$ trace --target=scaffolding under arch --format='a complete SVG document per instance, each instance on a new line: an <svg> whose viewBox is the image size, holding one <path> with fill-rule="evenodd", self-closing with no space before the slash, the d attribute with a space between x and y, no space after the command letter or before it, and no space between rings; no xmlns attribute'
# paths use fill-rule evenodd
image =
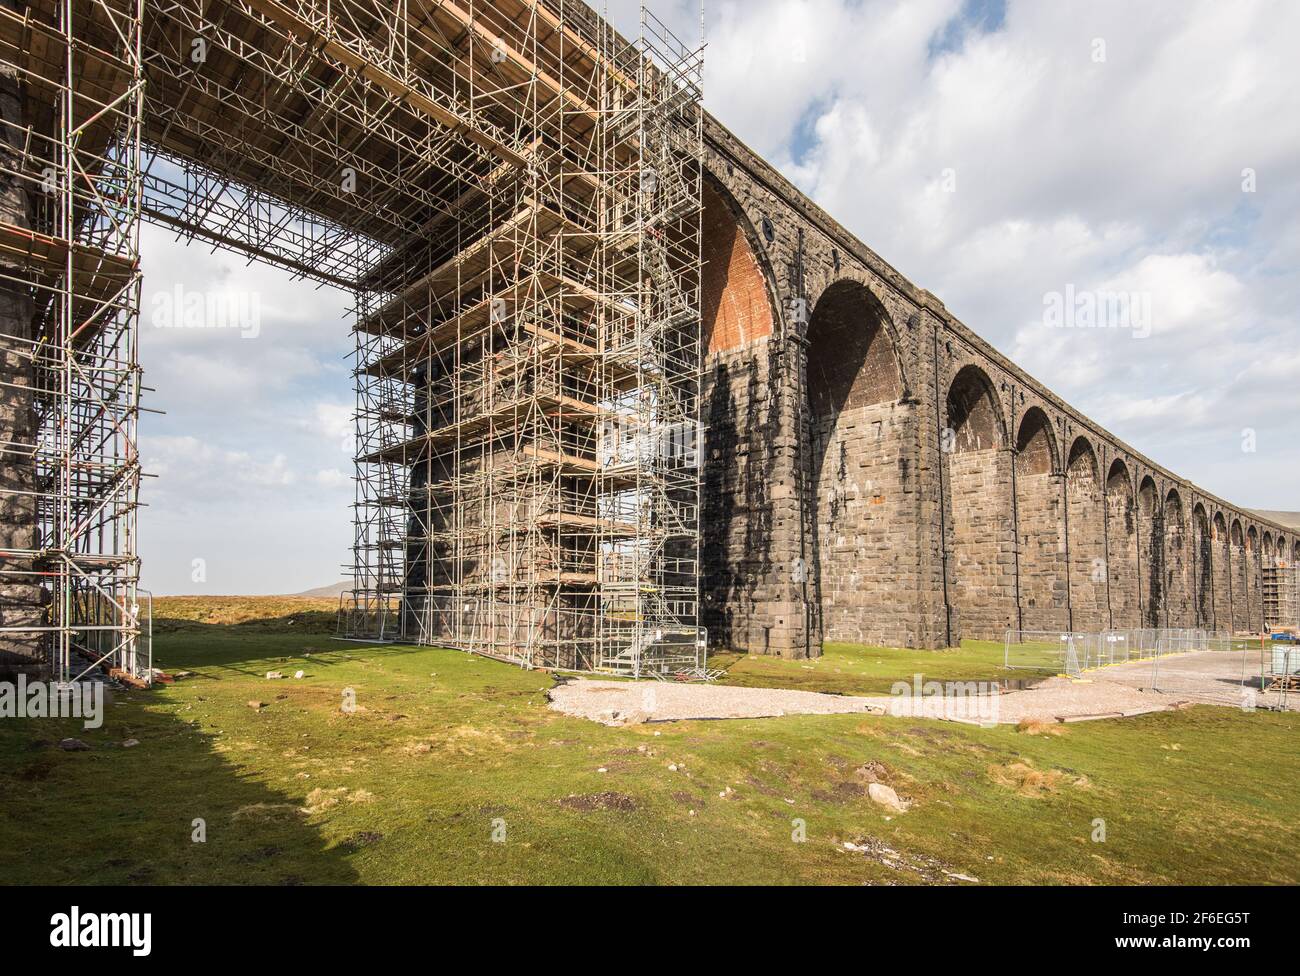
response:
<svg viewBox="0 0 1300 976"><path fill-rule="evenodd" d="M531 665L641 674L702 671L705 643L698 622L702 42L684 43L644 9L636 39L623 38L581 2L358 0L12 0L0 9L0 61L13 96L4 106L5 152L0 169L26 196L0 216L0 291L10 302L4 386L34 408L35 423L5 440L2 496L40 531L12 534L0 555L4 586L15 593L0 628L9 646L40 646L66 680L89 661L148 681L147 624L142 615L135 527L142 473L136 439L141 387L139 225L145 220L355 294L356 478L352 586L339 615L342 636L444 644Z"/></svg>

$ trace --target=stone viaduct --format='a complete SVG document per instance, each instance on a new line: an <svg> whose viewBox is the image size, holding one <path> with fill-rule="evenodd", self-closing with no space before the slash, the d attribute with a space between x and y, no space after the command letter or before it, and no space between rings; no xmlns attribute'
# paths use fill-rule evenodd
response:
<svg viewBox="0 0 1300 976"><path fill-rule="evenodd" d="M704 364L703 620L715 644L787 656L815 656L824 640L929 647L956 645L963 637L999 638L1005 630L1166 626L1255 631L1263 625L1261 567L1300 558L1298 531L1221 500L1142 455L1051 394L835 222L710 117L705 124L703 320ZM149 57L160 65L180 64L171 83L162 71L147 106L147 135L182 157L245 173L255 157L268 167L242 179L268 181L282 138L281 106L303 106L311 126L294 134L306 146L341 125L385 167L409 139L402 127L375 128L379 98L416 132L430 133L461 116L335 42L322 42L312 24L274 0L239 4L149 4ZM16 446L20 461L0 464L0 551L28 552L37 547L30 463L35 427L29 345L33 295L5 258L0 264L0 330L11 338L0 354L0 445ZM23 114L28 31L47 37L58 19L45 6L32 18L28 3L2 0L9 40L0 76L0 223L21 237L32 227L26 142L33 130ZM334 219L361 224L373 216L336 188L338 155L302 150L306 173L282 180ZM42 619L40 588L22 563L0 587L0 622L12 628ZM490 56L464 39L485 29L456 5L430 5L453 25L446 46ZM566 39L568 28L539 4L484 4L482 13L519 7L511 31L545 13ZM276 261L256 226L226 245ZM201 70L190 68L188 40L211 34L213 51ZM259 65L267 71L237 117L232 105ZM595 14L568 4L566 15L596 37ZM356 99L362 123L343 113L330 85ZM426 190L403 182L401 191L426 208ZM204 216L168 217L197 234ZM181 102L205 114L200 123L172 111ZM26 72L48 71L44 54ZM519 76L541 86L536 69ZM297 61L310 56L313 77Z"/></svg>
<svg viewBox="0 0 1300 976"><path fill-rule="evenodd" d="M821 210L712 118L707 123L704 257L705 441L703 532L705 622L716 644L793 657L817 655L822 641L929 647L955 646L961 638L1000 639L1008 627L1032 630L1180 627L1256 632L1263 627L1262 566L1300 559L1300 533L1210 494L1138 452L1062 401L955 318L934 295L912 284Z"/></svg>

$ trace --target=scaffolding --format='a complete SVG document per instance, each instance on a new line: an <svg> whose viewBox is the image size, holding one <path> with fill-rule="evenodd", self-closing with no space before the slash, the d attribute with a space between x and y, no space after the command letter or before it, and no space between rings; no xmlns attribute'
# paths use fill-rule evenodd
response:
<svg viewBox="0 0 1300 976"><path fill-rule="evenodd" d="M65 678L79 655L148 679L147 638L141 638L135 523L141 474L135 435L141 389L137 345L141 299L138 241L141 220L350 291L355 299L356 477L352 589L339 613L341 636L444 644L535 666L662 674L702 671L705 640L697 626L702 43L685 44L644 10L637 39L623 39L581 2L515 0L7 0L0 8L0 65L14 77L19 108L6 107L4 172L36 203L0 217L0 294L34 302L5 337L6 389L33 398L39 422L3 443L6 478L0 489L12 510L32 505L40 531L1 551L5 589L29 589L5 615L4 639L38 641Z"/></svg>
<svg viewBox="0 0 1300 976"><path fill-rule="evenodd" d="M704 642L698 619L699 284L702 176L701 47L686 47L644 10L638 40L626 41L578 5L559 5L559 22L503 17L497 8L481 11L492 47L468 54L461 74L473 76L476 56L527 70L485 75L470 95L490 107L495 129L526 161L502 160L455 201L428 231L438 261L395 293L379 286L361 295L357 325L357 468L355 588L342 619L347 636L445 644L522 664L631 674L703 673Z"/></svg>
<svg viewBox="0 0 1300 976"><path fill-rule="evenodd" d="M13 411L9 436L0 445L5 472L3 503L30 525L0 553L0 572L9 600L3 632L6 648L45 659L58 681L70 681L101 665L130 678L148 680L149 648L141 636L135 525L141 472L136 440L141 384L137 345L140 307L139 226L143 195L141 158L144 79L141 0L58 0L20 13L0 7L0 63L5 81L3 177L9 191L0 218L0 287L4 301L5 400Z"/></svg>
<svg viewBox="0 0 1300 976"><path fill-rule="evenodd" d="M1262 568L1262 603L1266 630L1270 632L1283 632L1295 635L1300 634L1300 568L1279 562L1274 565L1266 566Z"/></svg>

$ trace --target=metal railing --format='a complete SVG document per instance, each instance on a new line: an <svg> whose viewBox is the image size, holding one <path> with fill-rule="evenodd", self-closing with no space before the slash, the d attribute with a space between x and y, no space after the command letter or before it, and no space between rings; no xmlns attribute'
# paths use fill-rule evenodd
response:
<svg viewBox="0 0 1300 976"><path fill-rule="evenodd" d="M1105 630L1097 632L1006 630L1004 642L1004 666L1009 669L1038 671L1047 673L1076 675L1085 671L1109 665L1156 658L1165 655L1208 649L1211 641L1226 639L1225 635L1213 635L1201 629L1151 628Z"/></svg>

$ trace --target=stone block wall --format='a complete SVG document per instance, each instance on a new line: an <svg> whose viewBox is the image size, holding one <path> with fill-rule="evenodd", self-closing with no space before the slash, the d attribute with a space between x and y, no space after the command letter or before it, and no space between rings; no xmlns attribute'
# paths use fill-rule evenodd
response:
<svg viewBox="0 0 1300 976"><path fill-rule="evenodd" d="M29 452L35 441L37 425L32 390L34 381L29 348L33 325L34 303L29 289L0 282L0 628L41 626L45 619L43 590L29 574L34 568L30 559L4 554L9 549L35 549L39 544L36 501L31 493L36 489L34 469ZM0 221L27 230L33 225L32 203L24 183L9 172L23 167L21 94L18 79L12 68L0 66L0 120L7 124L0 125ZM43 660L43 642L37 633L25 634L0 634L0 664L32 664ZM23 276L23 271L0 257L0 277Z"/></svg>
<svg viewBox="0 0 1300 976"><path fill-rule="evenodd" d="M1106 502L1106 558L1108 571L1107 592L1110 626L1116 628L1141 628L1140 594L1138 582L1140 570L1137 507L1132 488L1125 473L1115 472L1108 483Z"/></svg>
<svg viewBox="0 0 1300 976"><path fill-rule="evenodd" d="M1107 597L1108 565L1106 557L1104 500L1097 474L1097 460L1090 447L1076 443L1076 452L1071 460L1066 474L1067 526L1067 544L1069 559L1071 629L1084 632L1105 629L1109 626Z"/></svg>
<svg viewBox="0 0 1300 976"><path fill-rule="evenodd" d="M981 450L955 451L950 455L948 471L952 504L952 545L956 600L960 615L962 636L977 639L1000 640L1007 629L1018 626L1015 599L1015 544L1011 514L1011 453L1001 447Z"/></svg>

